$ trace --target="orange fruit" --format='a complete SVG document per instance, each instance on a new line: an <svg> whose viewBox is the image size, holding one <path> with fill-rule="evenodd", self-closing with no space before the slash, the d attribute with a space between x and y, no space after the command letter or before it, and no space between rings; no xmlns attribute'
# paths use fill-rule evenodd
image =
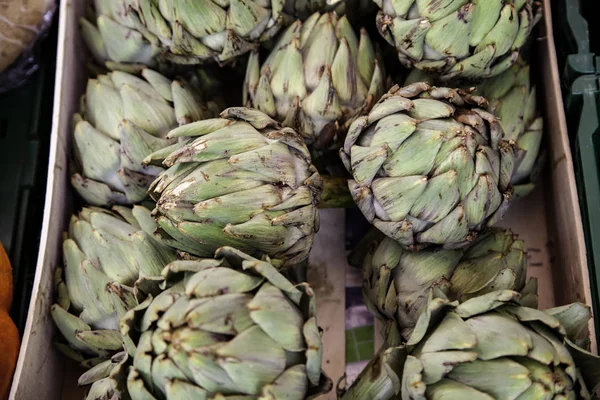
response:
<svg viewBox="0 0 600 400"><path fill-rule="evenodd" d="M12 303L13 292L12 269L9 258L0 242L0 354L3 354L0 358L0 399L8 399L10 389L13 375L17 360L20 343L19 333L9 314L10 307Z"/></svg>

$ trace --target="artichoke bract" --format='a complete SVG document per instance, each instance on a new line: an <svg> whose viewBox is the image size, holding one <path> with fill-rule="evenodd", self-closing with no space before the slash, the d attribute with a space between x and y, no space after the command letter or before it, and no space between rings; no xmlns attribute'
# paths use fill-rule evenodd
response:
<svg viewBox="0 0 600 400"><path fill-rule="evenodd" d="M498 0L375 0L381 10L377 17L377 27L383 37L397 49L400 61L408 68L415 68L423 70L445 80L452 79L479 80L497 75L508 69L517 59L520 49L525 43L537 21L541 18L541 8L536 0L503 1Z"/></svg>
<svg viewBox="0 0 600 400"><path fill-rule="evenodd" d="M363 28L358 39L346 17L339 17L334 13L315 13L303 23L297 20L281 36L275 47L261 66L257 52L251 54L247 68L246 81L244 85L244 101L246 106L258 109L278 120L285 126L293 128L303 136L306 142L317 148L326 147L339 132L344 133L353 118L360 113L368 111L385 90L385 79L382 63L378 60L375 46Z"/></svg>
<svg viewBox="0 0 600 400"><path fill-rule="evenodd" d="M155 225L149 210L142 206L128 207L115 206L112 211L88 206L70 219L68 237L63 241L64 281L62 275L62 268L58 268L55 277L57 286L58 300L51 308L51 315L68 344L59 344L59 348L70 357L86 366L110 357L123 348L119 327L119 318L138 303L140 292L134 289L135 283L141 278L151 278L159 275L165 266L176 259L176 252L154 239L151 233Z"/></svg>
<svg viewBox="0 0 600 400"><path fill-rule="evenodd" d="M74 116L74 156L77 171L71 178L72 185L88 204L100 206L138 203L147 197L146 193L150 184L163 169L158 166L146 166L141 163L146 156L171 144L165 137L169 131L179 125L205 118L211 114L200 98L199 94L182 81L168 79L155 71L145 69L142 73L142 78L123 72L117 71L88 80L86 92L82 100L82 111Z"/></svg>
<svg viewBox="0 0 600 400"><path fill-rule="evenodd" d="M167 266L163 272L167 289L155 298L150 298L132 310L121 321L121 332L126 342L132 344L130 355L134 360L127 379L128 392L132 399L207 399L228 398L310 399L331 389L333 383L321 371L322 346L320 330L317 325L314 293L308 284L293 285L268 262L255 259L233 248L223 247L216 252L215 258L195 261L176 261Z"/></svg>
<svg viewBox="0 0 600 400"><path fill-rule="evenodd" d="M531 83L530 66L520 57L515 64L504 73L488 80L477 87L477 92L488 99L504 131L505 140L514 141L517 145L515 160L515 166L511 180L514 190L515 197L523 197L530 193L533 189L543 166L545 159L545 153L542 149L543 129L543 119L539 114L535 88Z"/></svg>
<svg viewBox="0 0 600 400"><path fill-rule="evenodd" d="M427 306L430 290L434 287L443 292L449 299L462 301L497 290L506 289L522 292L521 304L537 308L537 287L535 279L526 286L527 260L523 241L518 239L510 230L494 229L478 237L468 248L451 250L441 249L425 249L419 252L409 252L392 239L387 237L368 251L363 264L363 292L366 305L373 314L385 322L383 336L388 344L398 344L409 338L420 315Z"/></svg>
<svg viewBox="0 0 600 400"><path fill-rule="evenodd" d="M553 399L591 399L590 391L596 391L599 384L600 358L576 346L573 342L591 316L588 306L577 303L544 311L522 306L518 303L519 295L513 291L505 290L492 292L463 302L451 302L443 296L431 296L426 312L421 315L413 333L405 345L381 350L347 391L340 397L344 400L361 399L393 399L479 399L483 400L504 399L530 400Z"/></svg>
<svg viewBox="0 0 600 400"><path fill-rule="evenodd" d="M307 258L319 225L318 203L324 182L311 162L310 154L301 137L290 128L285 128L262 112L244 108L230 108L222 112L221 118L203 120L176 128L167 137L193 137L170 154L170 149L151 155L147 161L162 161L168 168L151 186L149 194L156 201L155 216L160 229L156 232L168 245L197 256L210 257L222 245L232 246L253 255L269 255L277 266L291 266Z"/></svg>
<svg viewBox="0 0 600 400"><path fill-rule="evenodd" d="M440 245L446 248L459 248L467 245L483 230L497 222L508 208L512 195L510 184L515 158L514 143L502 139L503 131L496 117L487 110L488 104L485 99L462 90L436 87L420 82L401 88L396 86L381 98L368 115L357 118L350 127L340 155L346 167L353 177L349 182L350 191L360 210L375 227L407 248L415 250L432 245Z"/></svg>
<svg viewBox="0 0 600 400"><path fill-rule="evenodd" d="M95 21L82 18L80 22L82 35L95 59L110 69L121 69L122 65L133 64L155 65L165 61L177 64L196 64L211 60L225 62L250 50L258 47L260 42L272 38L282 26L284 0L252 0L248 1L232 0L177 0L171 1L95 0Z"/></svg>

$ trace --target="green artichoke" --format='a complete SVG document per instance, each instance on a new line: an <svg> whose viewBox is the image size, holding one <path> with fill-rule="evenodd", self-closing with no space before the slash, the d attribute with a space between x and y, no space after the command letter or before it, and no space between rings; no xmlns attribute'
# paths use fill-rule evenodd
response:
<svg viewBox="0 0 600 400"><path fill-rule="evenodd" d="M132 399L286 399L310 399L331 389L332 383L321 371L322 344L320 331L316 323L315 300L312 289L305 283L293 285L267 261L260 261L232 248L226 247L217 250L214 258L195 261L175 261L163 270L166 290L153 299L149 298L138 307L128 312L121 322L121 332L128 344L133 363L127 378L127 388Z"/></svg>
<svg viewBox="0 0 600 400"><path fill-rule="evenodd" d="M600 374L600 358L576 346L572 341L585 325L590 316L589 308L578 303L543 311L522 306L518 303L519 293L505 290L490 293L462 302L451 302L442 295L431 297L426 310L421 316L408 342L404 345L382 350L365 369L350 388L340 397L344 400L361 399L387 400L392 399L465 399L482 400L505 399L526 400L559 399L592 399L589 390L597 391Z"/></svg>
<svg viewBox="0 0 600 400"><path fill-rule="evenodd" d="M520 292L526 288L520 303L532 307L537 307L537 288L535 279L526 287L527 260L523 241L518 239L510 230L495 229L480 236L466 248L453 250L441 249L425 249L419 252L408 252L394 240L387 237L368 251L363 264L363 292L366 305L373 314L385 322L384 335L389 343L402 343L402 338L408 339L420 315L426 307L430 290L435 287L445 293L449 299L463 301L496 290L506 289Z"/></svg>
<svg viewBox="0 0 600 400"><path fill-rule="evenodd" d="M445 248L459 248L467 245L483 230L497 222L508 208L512 195L510 184L514 163L514 144L502 140L503 132L497 118L485 109L489 106L485 99L462 90L431 86L425 83L417 83L402 88L394 87L376 104L368 115L357 118L350 128L340 155L346 167L353 175L349 188L356 203L367 219L385 234L409 249L418 249L432 245L441 245Z"/></svg>
<svg viewBox="0 0 600 400"><path fill-rule="evenodd" d="M378 59L375 47L363 28L358 39L346 17L338 17L335 13L314 14L303 23L297 21L284 32L264 63L260 67L258 53L251 54L248 64L244 92L245 106L256 108L281 122L285 126L293 128L303 136L307 143L319 148L327 146L339 132L345 133L354 116L369 110L385 90L385 78L382 64Z"/></svg>
<svg viewBox="0 0 600 400"><path fill-rule="evenodd" d="M318 204L322 187L322 179L312 164L309 152L301 137L289 128L284 128L262 112L243 108L229 108L221 113L221 118L209 119L182 126L170 132L168 138L193 137L191 141L171 153L169 148L154 154L148 158L148 162L162 161L168 168L151 186L149 194L156 202L155 217L160 228L157 232L164 242L176 248L200 257L211 257L215 250L224 245L232 246L250 254L269 255L278 266L291 266L307 258L319 225Z"/></svg>
<svg viewBox="0 0 600 400"><path fill-rule="evenodd" d="M542 148L543 128L543 121L536 104L537 100L535 87L531 86L530 73L530 67L520 56L514 65L500 75L489 79L475 87L476 92L488 100L504 131L504 140L516 142L515 166L511 180L515 198L524 197L532 191L545 161L545 152ZM414 69L410 73L403 84L407 85L417 82L426 82L432 85L436 84L436 79L418 70Z"/></svg>
<svg viewBox="0 0 600 400"><path fill-rule="evenodd" d="M539 115L535 88L531 84L529 65L520 56L516 63L506 71L499 75L486 80L475 88L477 92L488 100L504 131L504 140L513 141L517 146L515 157L515 166L510 182L514 190L514 196L517 198L526 196L533 190L546 158L542 146L543 129L544 121ZM407 85L417 82L426 82L432 85L436 83L434 78L414 68L403 83Z"/></svg>
<svg viewBox="0 0 600 400"><path fill-rule="evenodd" d="M198 94L185 83L177 80L172 81L154 71L147 69L142 72L143 79L124 72L116 71L88 81L85 95L82 100L82 111L74 116L74 155L77 172L72 176L71 183L88 204L103 206L117 204L135 204L146 198L149 185L163 169L159 167L142 165L143 159L150 154L171 144L165 137L170 130L178 125L202 119L213 114L203 104Z"/></svg>
<svg viewBox="0 0 600 400"><path fill-rule="evenodd" d="M127 64L143 64L152 66L166 62L178 64L197 64L208 60L227 61L257 47L260 42L272 38L279 30L283 21L284 0L252 0L248 1L232 0L174 0L170 1L130 0L95 0L95 14L92 18L80 20L82 35L94 57L97 61L111 69L127 68Z"/></svg>
<svg viewBox="0 0 600 400"><path fill-rule="evenodd" d="M535 87L530 83L530 66L520 57L515 64L504 73L486 81L477 87L477 92L489 100L490 105L498 117L505 134L504 139L515 142L517 146L515 158L515 166L511 180L516 197L523 197L530 193L533 189L545 160L545 153L542 149L543 127L543 119L539 114L536 103L537 99Z"/></svg>
<svg viewBox="0 0 600 400"><path fill-rule="evenodd" d="M415 68L423 70L445 80L453 79L478 80L498 75L508 69L517 59L520 48L524 45L534 26L541 17L541 8L536 0L520 0L514 1L492 0L374 0L381 10L377 17L377 27L383 37L397 49L399 59L408 68Z"/></svg>
<svg viewBox="0 0 600 400"><path fill-rule="evenodd" d="M58 302L51 307L51 316L69 345L59 344L59 348L71 358L87 366L95 364L98 360L107 359L123 348L119 327L119 319L128 310L137 305L141 292L134 285L139 279L159 276L165 265L177 259L175 252L153 238L151 234L155 224L149 210L141 206L131 208L115 206L112 211L93 207L85 207L76 215L72 216L69 227L68 238L63 242L64 270L64 281L62 277L62 268L58 268L55 277L57 285Z"/></svg>

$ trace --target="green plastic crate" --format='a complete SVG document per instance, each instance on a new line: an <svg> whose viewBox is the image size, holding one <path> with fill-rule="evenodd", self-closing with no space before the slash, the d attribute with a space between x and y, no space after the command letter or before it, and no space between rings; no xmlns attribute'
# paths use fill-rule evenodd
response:
<svg viewBox="0 0 600 400"><path fill-rule="evenodd" d="M43 213L52 117L55 67L57 35L56 23L42 44L41 61L40 67L23 86L0 95L0 158L3 164L0 173L0 239L7 251L13 267L14 299L10 313L21 334L24 330L36 266Z"/></svg>
<svg viewBox="0 0 600 400"><path fill-rule="evenodd" d="M588 25L589 36L590 42L589 42L591 51L596 54L600 54L600 26L596 23L592 23ZM581 15L588 16L596 16L597 10L597 0L580 0L581 10ZM600 64L596 63L597 67Z"/></svg>
<svg viewBox="0 0 600 400"><path fill-rule="evenodd" d="M595 54L590 41L590 31L588 22L582 15L591 15L586 13L591 5L592 1L568 0L560 0L553 3L553 11L554 35L556 40L557 54L559 66L563 71L562 80L563 89L568 93L572 85L577 78L582 75L600 73L600 58ZM593 45L597 45L595 39Z"/></svg>
<svg viewBox="0 0 600 400"><path fill-rule="evenodd" d="M594 0L558 0L553 3L553 16L554 32L559 66L562 70L561 83L565 104L569 134L575 167L575 171L585 236L594 314L595 331L600 332L600 162L600 144L599 101L600 87L598 78L600 74L600 40L597 36L600 30L597 24L589 24L584 16L594 16Z"/></svg>
<svg viewBox="0 0 600 400"><path fill-rule="evenodd" d="M596 313L594 320L596 332L600 332L600 319L597 315L600 311L600 164L600 136L599 101L600 87L598 75L585 75L576 79L573 83L570 95L566 99L566 108L569 131L574 135L571 143L575 162L575 171L586 241L586 246L590 277L590 286L592 293L593 306Z"/></svg>

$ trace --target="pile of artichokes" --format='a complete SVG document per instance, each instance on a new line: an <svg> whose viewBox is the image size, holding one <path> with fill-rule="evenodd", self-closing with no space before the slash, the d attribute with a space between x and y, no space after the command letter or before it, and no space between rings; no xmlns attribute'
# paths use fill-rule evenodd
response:
<svg viewBox="0 0 600 400"><path fill-rule="evenodd" d="M57 347L86 370L78 384L90 385L86 400L149 399L311 399L332 390L333 382L321 369L323 349L314 293L302 274L320 226L319 207L357 207L373 227L351 257L362 261L364 301L371 312L382 321L384 345L356 381L347 388L337 385L341 399L509 399L590 398L598 388L600 359L582 348L590 309L579 303L543 311L538 309L536 279L527 280L527 246L511 230L496 227L514 200L532 192L544 160L543 128L526 54L519 55L542 11L534 0L375 0L374 5L364 1L249 0L95 0L80 22L81 34L96 64L72 126L72 184L82 202L80 211L73 215L63 244L64 268L56 269L56 301L50 312L63 337ZM397 77L401 64L412 69L405 82L394 82L386 71ZM219 67L232 78L220 81L208 70ZM395 57L383 57L386 49L392 49Z"/></svg>

